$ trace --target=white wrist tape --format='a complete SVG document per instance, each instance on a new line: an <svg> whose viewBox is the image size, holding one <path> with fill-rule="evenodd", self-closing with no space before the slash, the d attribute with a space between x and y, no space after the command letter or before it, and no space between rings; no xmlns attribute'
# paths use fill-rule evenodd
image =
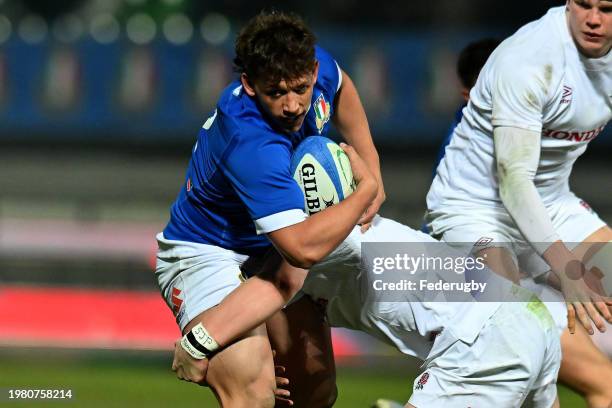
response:
<svg viewBox="0 0 612 408"><path fill-rule="evenodd" d="M206 355L198 350L190 344L189 340L187 339L187 335L184 335L181 340L180 343L183 349L194 358L200 360L206 358Z"/></svg>
<svg viewBox="0 0 612 408"><path fill-rule="evenodd" d="M210 335L201 323L196 324L189 332L185 334L181 340L182 347L193 357L197 359L209 358L216 351L219 349L219 345Z"/></svg>
<svg viewBox="0 0 612 408"><path fill-rule="evenodd" d="M199 323L194 327L193 327L191 331L193 334L196 341L203 347L211 353L212 353L219 349L219 345L218 344L207 331L202 324L203 323Z"/></svg>

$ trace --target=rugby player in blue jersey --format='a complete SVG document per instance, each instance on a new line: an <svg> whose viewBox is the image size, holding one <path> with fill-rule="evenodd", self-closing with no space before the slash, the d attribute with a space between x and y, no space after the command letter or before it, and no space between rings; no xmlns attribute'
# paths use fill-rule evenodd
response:
<svg viewBox="0 0 612 408"><path fill-rule="evenodd" d="M235 64L241 78L229 84L220 97L215 110L204 123L194 147L183 187L172 207L170 221L157 238L159 247L156 274L161 292L184 334L178 348L207 365L205 375L184 377L210 386L222 406L241 407L273 407L276 384L271 347L264 324L245 333L240 340L225 348L220 347L201 324L205 316L242 283L241 265L248 259L257 259L273 247L293 266L307 268L322 259L347 237L355 225L361 224L366 230L385 198L380 172L378 155L373 144L364 110L352 81L327 52L316 45L314 35L297 16L273 12L260 14L248 22L237 37ZM349 146L342 146L350 160L358 189L349 197L327 211L305 218L303 194L289 171L292 150L302 139L310 135L327 135L332 121ZM312 353L321 367L304 367L309 370L300 389L308 391L303 395L291 396L307 407L330 406L335 395L329 327L320 324L317 307L305 296L290 307L301 319L287 320L288 324L301 326L289 332L297 337L286 341L309 341L306 353ZM258 307L256 303L245 303L244 308ZM306 386L309 377L315 382L310 388Z"/></svg>

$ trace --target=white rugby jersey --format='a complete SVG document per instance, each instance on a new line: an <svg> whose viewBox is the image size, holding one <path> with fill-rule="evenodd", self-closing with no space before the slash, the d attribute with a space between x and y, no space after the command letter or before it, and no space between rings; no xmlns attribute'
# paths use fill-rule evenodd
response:
<svg viewBox="0 0 612 408"><path fill-rule="evenodd" d="M545 206L569 191L569 176L574 162L586 149L588 143L599 135L612 117L612 52L600 59L589 59L579 53L572 39L566 19L565 7L551 8L544 17L525 26L503 42L493 53L482 70L476 84L470 94L470 102L464 110L463 120L456 128L443 160L438 167L437 174L427 196L428 210L436 210L448 205L470 205L503 206L499 195L492 127L506 126L541 132L541 155L534 182Z"/></svg>

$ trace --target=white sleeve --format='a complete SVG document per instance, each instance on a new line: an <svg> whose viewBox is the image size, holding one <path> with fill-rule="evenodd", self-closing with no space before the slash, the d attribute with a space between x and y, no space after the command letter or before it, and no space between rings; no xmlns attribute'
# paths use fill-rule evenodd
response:
<svg viewBox="0 0 612 408"><path fill-rule="evenodd" d="M299 209L293 209L277 213L255 220L254 223L256 228L256 232L258 235L262 234L266 234L277 230L283 228L297 224L305 220L307 217L303 210Z"/></svg>
<svg viewBox="0 0 612 408"><path fill-rule="evenodd" d="M525 61L517 61L515 54L497 59L492 74L492 86L491 90L492 106L492 126L497 127L513 127L538 132L542 131L543 109L547 102L548 94L553 79L550 64L539 62L529 63Z"/></svg>
<svg viewBox="0 0 612 408"><path fill-rule="evenodd" d="M540 154L541 133L534 131L510 127L495 127L494 132L495 155L496 157L500 196L504 205L523 235L540 255L544 253L552 243L560 239L554 228L547 212L533 182L538 166Z"/></svg>
<svg viewBox="0 0 612 408"><path fill-rule="evenodd" d="M335 61L333 62L335 62L338 73L338 77L339 77L337 86L336 91L337 92L338 92L342 84L343 77L341 68L340 68L338 63Z"/></svg>

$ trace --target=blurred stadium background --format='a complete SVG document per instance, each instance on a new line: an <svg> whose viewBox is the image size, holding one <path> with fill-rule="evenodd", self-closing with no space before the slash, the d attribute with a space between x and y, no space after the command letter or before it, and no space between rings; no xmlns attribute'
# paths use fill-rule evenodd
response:
<svg viewBox="0 0 612 408"><path fill-rule="evenodd" d="M214 406L207 392L175 380L170 370L172 341L180 334L157 291L152 272L155 246L154 236L166 223L169 207L180 187L191 148L199 128L232 75L233 39L241 24L264 7L299 12L311 24L321 44L331 52L356 83L366 108L375 140L379 146L388 199L381 213L419 228L436 151L461 100L454 71L457 52L468 42L488 35L503 38L523 24L538 17L562 0L497 2L481 0L439 0L435 2L380 2L328 0L270 2L241 0L207 1L183 0L0 0L0 362L0 388L72 388L76 396L72 406L137 406L164 407L179 402L188 406ZM418 364L367 338L340 329L333 335L339 362L340 398L337 407L365 406L379 396L407 399ZM612 136L607 128L578 163L572 181L574 189L608 221L612 220L612 178L609 161ZM564 406L582 406L577 397L564 390Z"/></svg>

